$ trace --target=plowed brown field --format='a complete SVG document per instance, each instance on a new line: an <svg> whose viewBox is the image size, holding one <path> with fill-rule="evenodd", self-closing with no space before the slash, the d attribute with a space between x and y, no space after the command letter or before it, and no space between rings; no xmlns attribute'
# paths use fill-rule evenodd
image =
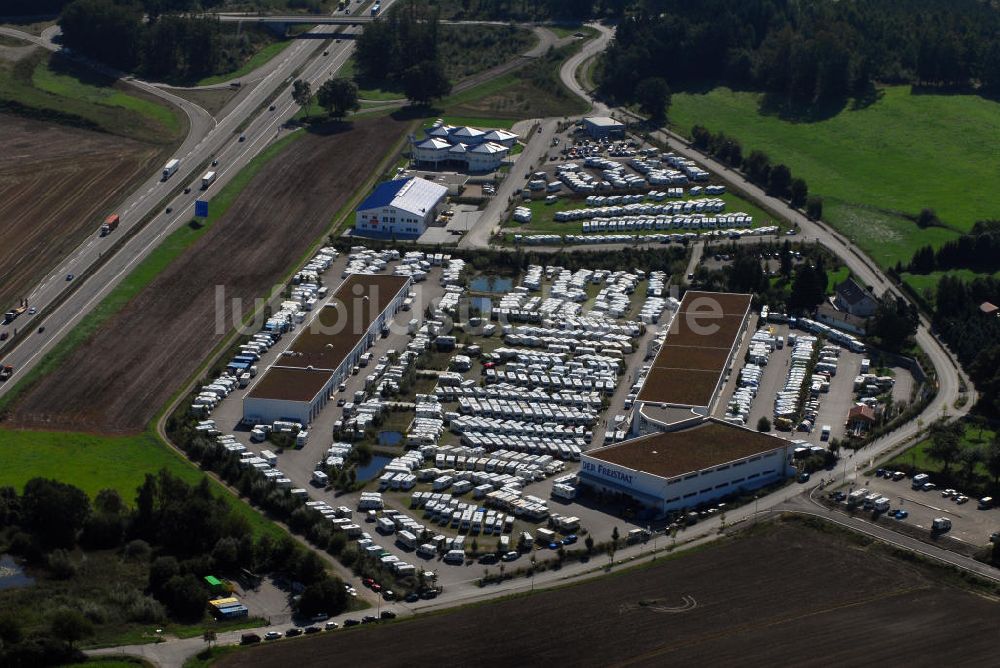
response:
<svg viewBox="0 0 1000 668"><path fill-rule="evenodd" d="M96 233L109 206L127 191L133 175L149 174L156 157L163 148L115 136L0 113L0 312L9 309L54 266L88 236Z"/></svg>
<svg viewBox="0 0 1000 668"><path fill-rule="evenodd" d="M972 666L996 664L996 635L1000 624L1000 602L934 581L936 574L888 555L882 547L865 546L796 523L764 528L753 535L644 568L552 591L384 625L362 626L251 648L228 655L217 664L222 667L307 668L334 665L408 667L438 665L487 667L532 666L817 666Z"/></svg>
<svg viewBox="0 0 1000 668"><path fill-rule="evenodd" d="M263 167L218 221L149 285L65 359L61 366L32 386L13 408L9 420L11 426L108 433L126 433L142 430L168 398L185 382L226 334L216 331L216 286L225 286L225 323L230 322L231 300L240 299L246 306L269 291L329 226L332 218L403 134L409 124L386 117L356 122L350 130L332 135L309 135L293 143Z"/></svg>

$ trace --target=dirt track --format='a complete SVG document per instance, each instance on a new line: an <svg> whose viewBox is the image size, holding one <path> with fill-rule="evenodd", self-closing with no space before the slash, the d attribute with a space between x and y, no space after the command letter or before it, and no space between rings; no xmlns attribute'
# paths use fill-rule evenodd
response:
<svg viewBox="0 0 1000 668"><path fill-rule="evenodd" d="M1000 628L1000 603L933 582L927 572L877 551L797 524L767 528L757 535L700 551L655 566L549 592L386 625L347 629L237 652L222 659L219 666L252 665L259 668L327 666L335 656L337 665L394 666L445 665L460 666L566 665L589 666L741 665L745 666L918 665L985 665L995 661L996 628Z"/></svg>
<svg viewBox="0 0 1000 668"><path fill-rule="evenodd" d="M160 148L119 137L0 113L0 266L0 310L7 310L69 252L97 230L108 207L125 192L135 174L149 174Z"/></svg>
<svg viewBox="0 0 1000 668"><path fill-rule="evenodd" d="M324 136L309 135L295 142L256 175L222 218L174 263L66 359L60 367L37 383L15 406L9 419L10 426L109 433L126 433L142 430L155 413L192 373L224 336L216 331L216 285L225 286L226 323L230 322L231 299L239 299L248 306L272 287L329 226L333 216L403 134L408 124L384 118L359 122L348 132Z"/></svg>

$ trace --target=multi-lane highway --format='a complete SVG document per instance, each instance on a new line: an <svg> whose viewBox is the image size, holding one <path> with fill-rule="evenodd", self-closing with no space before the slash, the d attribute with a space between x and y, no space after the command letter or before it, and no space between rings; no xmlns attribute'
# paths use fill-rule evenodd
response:
<svg viewBox="0 0 1000 668"><path fill-rule="evenodd" d="M196 105L145 82L131 80L134 85L171 100L186 112L191 123L190 134L174 155L182 162L178 172L163 182L158 169L116 209L121 216L120 228L104 238L97 235L100 221L94 221L94 234L47 275L28 295L29 305L39 311L34 315L25 314L0 329L12 335L16 328L22 336L8 339L0 350L2 362L15 368L13 376L0 387L0 396L9 391L36 363L168 235L192 219L195 199L209 199L269 144L287 131L283 126L300 109L290 97L291 82L297 77L311 82L314 90L344 64L353 50L353 39L336 40L323 52L324 39L300 39L279 58L266 66L266 74L218 122ZM205 192L200 189L201 175L208 170L216 171L217 179ZM116 246L116 242L151 215L153 219L137 231L124 245ZM190 186L190 192L176 194L164 203L165 199L182 186ZM279 89L280 93L269 110L268 99ZM360 28L344 27L344 33L356 33ZM382 3L387 9L392 0ZM329 28L314 29L328 32Z"/></svg>

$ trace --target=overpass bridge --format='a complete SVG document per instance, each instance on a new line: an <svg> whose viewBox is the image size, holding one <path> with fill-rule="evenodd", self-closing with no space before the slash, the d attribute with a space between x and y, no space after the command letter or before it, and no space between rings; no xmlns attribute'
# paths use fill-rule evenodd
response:
<svg viewBox="0 0 1000 668"><path fill-rule="evenodd" d="M345 15L314 15L308 14L282 15L237 14L231 13L221 13L213 15L221 22L252 23L287 25L299 24L320 25L358 25L368 23L377 18L368 14L360 14L355 16Z"/></svg>

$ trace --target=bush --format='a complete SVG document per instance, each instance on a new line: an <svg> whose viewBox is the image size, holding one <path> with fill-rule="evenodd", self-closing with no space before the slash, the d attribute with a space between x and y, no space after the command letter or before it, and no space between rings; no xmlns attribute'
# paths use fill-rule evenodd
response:
<svg viewBox="0 0 1000 668"><path fill-rule="evenodd" d="M766 416L762 416L758 421L757 426L757 432L767 432L771 431L772 426L770 420Z"/></svg>

